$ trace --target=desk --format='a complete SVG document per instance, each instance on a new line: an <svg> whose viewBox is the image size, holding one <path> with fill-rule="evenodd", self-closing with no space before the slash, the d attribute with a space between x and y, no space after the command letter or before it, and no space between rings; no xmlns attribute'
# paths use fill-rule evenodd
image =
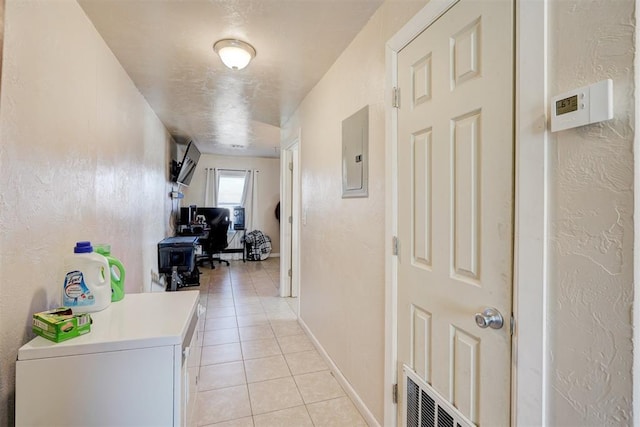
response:
<svg viewBox="0 0 640 427"><path fill-rule="evenodd" d="M242 253L242 257L243 263L246 262L246 246L244 240L246 234L246 230L244 229L240 229L242 230L234 230L236 233L242 231L242 236L241 241L242 247L240 248L227 248L221 251L221 253Z"/></svg>
<svg viewBox="0 0 640 427"><path fill-rule="evenodd" d="M191 238L196 237L196 243L197 245L200 239L204 239L208 238L209 233L209 229L202 229L202 232L197 233L192 231L188 229L186 229L178 233L173 239ZM242 236L240 241L242 246L241 248L226 248L220 251L220 253L242 253L242 258L243 262L246 262L246 246L244 240L246 233L246 229L241 229L239 230L233 230L237 233L242 232Z"/></svg>
<svg viewBox="0 0 640 427"><path fill-rule="evenodd" d="M220 251L220 253L242 253L242 258L243 262L246 262L246 247L244 242L244 238L246 234L246 229L240 229L238 230L232 230L236 233L242 232L242 236L240 240L242 247L240 248L226 248ZM184 230L177 235L179 236L195 236L199 239L206 239L209 234L209 229L204 228L200 233L193 232L187 229ZM231 241L234 239L232 237Z"/></svg>
<svg viewBox="0 0 640 427"><path fill-rule="evenodd" d="M210 229L206 228L198 227L201 231L193 231L189 229L185 229L181 231L179 231L176 235L176 237L197 237L198 239L203 238L207 238L209 234Z"/></svg>

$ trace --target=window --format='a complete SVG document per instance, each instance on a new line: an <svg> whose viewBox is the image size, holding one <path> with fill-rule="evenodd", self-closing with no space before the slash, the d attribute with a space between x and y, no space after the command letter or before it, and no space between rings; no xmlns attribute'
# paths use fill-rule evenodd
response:
<svg viewBox="0 0 640 427"><path fill-rule="evenodd" d="M217 206L230 209L231 213L234 206L243 206L244 197L245 197L247 173L245 171L227 170L220 170L218 178L217 199Z"/></svg>

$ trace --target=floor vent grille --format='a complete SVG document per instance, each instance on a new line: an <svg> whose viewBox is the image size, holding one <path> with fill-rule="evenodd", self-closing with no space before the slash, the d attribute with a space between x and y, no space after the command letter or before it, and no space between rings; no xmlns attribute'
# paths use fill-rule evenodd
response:
<svg viewBox="0 0 640 427"><path fill-rule="evenodd" d="M409 368L405 366L403 370L405 377L406 391L405 418L407 427L477 427L471 422L433 389L430 385L420 378Z"/></svg>

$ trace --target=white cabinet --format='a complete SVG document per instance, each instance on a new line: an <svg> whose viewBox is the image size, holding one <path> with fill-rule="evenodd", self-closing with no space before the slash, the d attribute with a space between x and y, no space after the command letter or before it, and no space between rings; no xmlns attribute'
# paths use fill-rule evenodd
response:
<svg viewBox="0 0 640 427"><path fill-rule="evenodd" d="M92 314L93 324L90 334L57 344L40 337L35 338L20 349L16 366L16 426L185 426L192 411L198 372L197 358L201 341L197 327L199 291L185 291L168 293L129 294L121 301L100 312Z"/></svg>

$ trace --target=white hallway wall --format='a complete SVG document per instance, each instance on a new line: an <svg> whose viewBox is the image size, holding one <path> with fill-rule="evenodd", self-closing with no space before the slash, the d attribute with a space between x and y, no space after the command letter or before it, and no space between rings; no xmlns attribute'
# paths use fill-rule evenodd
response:
<svg viewBox="0 0 640 427"><path fill-rule="evenodd" d="M126 292L139 292L150 286L151 270L157 270L156 243L169 233L170 187L167 181L169 134L135 87L76 2L72 0L6 0L6 22L0 110L0 290L0 425L12 425L15 366L18 348L32 337L30 322L32 313L57 306L60 302L63 257L71 252L77 239L112 243L112 253L122 260L126 268Z"/></svg>
<svg viewBox="0 0 640 427"><path fill-rule="evenodd" d="M548 312L549 346L549 425L572 426L631 425L632 367L633 235L633 142L635 130L634 67L635 1L562 0L549 2L549 96L608 78L613 78L615 119L607 122L552 134L549 147L550 231Z"/></svg>
<svg viewBox="0 0 640 427"><path fill-rule="evenodd" d="M276 158L248 157L234 157L203 154L200 159L189 187L182 190L186 196L182 200L181 206L188 206L192 204L205 207L205 196L206 168L223 168L244 170L249 169L255 169L259 170L258 206L253 229L258 229L271 238L272 244L272 253L280 253L280 237L279 224L275 216L275 208L280 199L280 160Z"/></svg>
<svg viewBox="0 0 640 427"><path fill-rule="evenodd" d="M384 361L384 305L385 283L384 263L385 161L385 42L424 5L426 1L386 1L323 78L304 100L283 129L282 144L292 141L301 129L301 201L306 223L301 225L301 265L300 316L357 392L379 423L383 423ZM369 198L342 199L341 166L341 121L369 104Z"/></svg>
<svg viewBox="0 0 640 427"><path fill-rule="evenodd" d="M633 96L634 22L634 1L549 1L549 59L548 70L550 95L610 77L614 79L616 119L603 124L552 134L549 143L549 204L550 234L548 308L549 351L547 424L565 426L630 424L632 375L631 306L633 295L632 252L634 100ZM302 211L308 222L301 229L301 316L369 408L382 424L383 393L384 245L384 43L425 3L387 1L303 102L283 129L282 144L293 140L301 128ZM370 196L366 199L341 199L341 121L366 104L370 104Z"/></svg>

